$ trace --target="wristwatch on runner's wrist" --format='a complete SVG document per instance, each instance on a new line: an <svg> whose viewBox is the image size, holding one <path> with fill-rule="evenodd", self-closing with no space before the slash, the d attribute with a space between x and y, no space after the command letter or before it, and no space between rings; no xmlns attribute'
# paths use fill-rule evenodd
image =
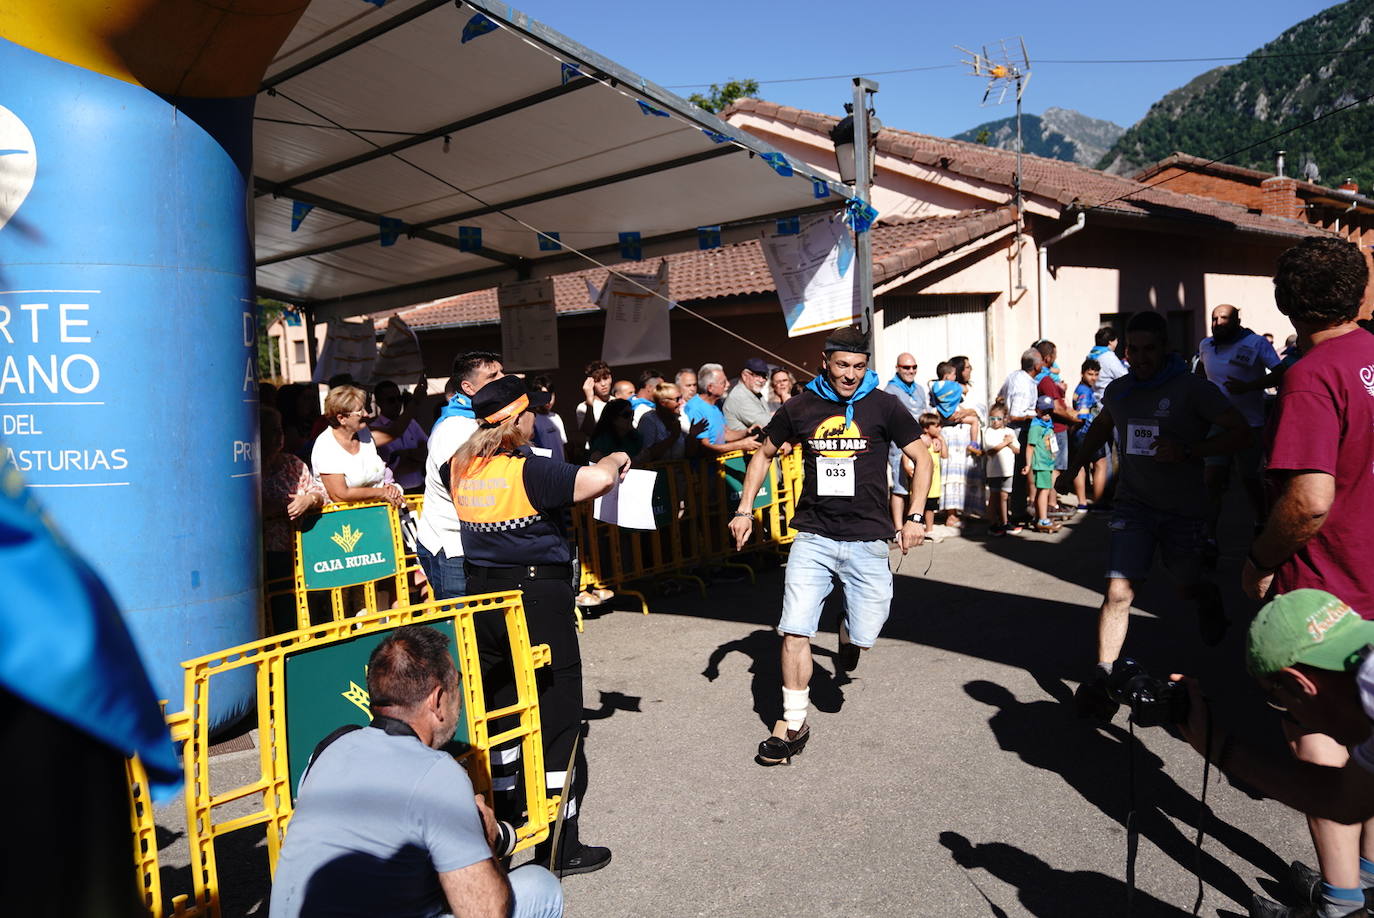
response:
<svg viewBox="0 0 1374 918"><path fill-rule="evenodd" d="M913 513L905 516L905 522L910 522L917 523L921 522L922 513Z"/></svg>

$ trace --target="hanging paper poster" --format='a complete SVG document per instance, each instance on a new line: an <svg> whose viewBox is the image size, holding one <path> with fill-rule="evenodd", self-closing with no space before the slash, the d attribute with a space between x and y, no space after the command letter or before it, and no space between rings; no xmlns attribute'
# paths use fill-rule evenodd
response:
<svg viewBox="0 0 1374 918"><path fill-rule="evenodd" d="M498 289L498 301L502 340L503 365L507 370L522 371L553 369L558 367L558 339L554 284L551 278L502 284Z"/></svg>
<svg viewBox="0 0 1374 918"><path fill-rule="evenodd" d="M605 310L606 320L601 359L612 366L667 360L671 357L667 259L662 259L657 275L610 275L596 304Z"/></svg>
<svg viewBox="0 0 1374 918"><path fill-rule="evenodd" d="M789 337L797 336L850 324L859 318L861 311L853 264L855 251L849 229L837 214L806 223L797 234L764 234L761 244L764 256L777 288Z"/></svg>
<svg viewBox="0 0 1374 918"><path fill-rule="evenodd" d="M388 379L400 384L412 384L423 372L423 362L418 337L398 314L389 318L382 346L373 366L372 377L374 381Z"/></svg>
<svg viewBox="0 0 1374 918"><path fill-rule="evenodd" d="M356 384L370 382L374 362L377 356L376 334L373 320L369 318L359 322L350 322L332 318L328 323L324 343L312 377L312 382L318 384L326 383L334 376L345 373L350 374Z"/></svg>

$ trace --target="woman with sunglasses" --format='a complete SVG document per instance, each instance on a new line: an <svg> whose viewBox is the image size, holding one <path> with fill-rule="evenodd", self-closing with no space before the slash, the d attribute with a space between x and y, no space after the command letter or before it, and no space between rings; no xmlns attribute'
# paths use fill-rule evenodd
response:
<svg viewBox="0 0 1374 918"><path fill-rule="evenodd" d="M369 397L364 389L351 385L342 385L331 389L325 399L324 414L329 426L316 438L311 455L311 465L333 502L387 500L399 508L404 506L403 490L392 479L390 471L379 455L367 424L373 413L369 410Z"/></svg>

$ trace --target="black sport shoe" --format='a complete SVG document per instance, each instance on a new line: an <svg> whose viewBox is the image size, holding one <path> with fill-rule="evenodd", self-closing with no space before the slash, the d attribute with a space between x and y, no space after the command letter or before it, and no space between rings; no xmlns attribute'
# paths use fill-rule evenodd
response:
<svg viewBox="0 0 1374 918"><path fill-rule="evenodd" d="M557 869L547 863L548 855L536 856L535 862L546 867L559 876L566 876L593 872L601 869L609 864L612 858L611 848L601 846L591 846L580 844L575 851L561 851L559 859L560 863Z"/></svg>
<svg viewBox="0 0 1374 918"><path fill-rule="evenodd" d="M1283 905L1256 894L1253 898L1249 911L1250 918L1318 918L1320 913L1318 906L1308 903L1295 906ZM1369 914L1366 907L1362 906L1347 914L1344 918L1368 918Z"/></svg>
<svg viewBox="0 0 1374 918"><path fill-rule="evenodd" d="M1314 905L1318 904L1321 898L1323 878L1320 872L1299 861L1294 860L1290 865L1287 881L1289 886L1296 895L1298 901L1310 903Z"/></svg>
<svg viewBox="0 0 1374 918"><path fill-rule="evenodd" d="M1322 893L1323 878L1320 872L1300 861L1293 861L1290 865L1287 884L1300 902L1308 902L1315 906L1320 905ZM1374 909L1374 888L1364 890L1366 909Z"/></svg>
<svg viewBox="0 0 1374 918"><path fill-rule="evenodd" d="M1120 705L1111 698L1107 690L1106 676L1099 672L1092 680L1082 683L1074 693L1074 707L1079 717L1104 722L1110 722Z"/></svg>

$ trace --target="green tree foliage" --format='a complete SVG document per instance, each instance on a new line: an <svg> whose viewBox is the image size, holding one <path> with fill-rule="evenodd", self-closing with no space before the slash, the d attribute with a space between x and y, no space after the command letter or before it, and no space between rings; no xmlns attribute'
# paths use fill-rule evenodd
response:
<svg viewBox="0 0 1374 918"><path fill-rule="evenodd" d="M1098 166L1126 174L1178 151L1207 158L1224 157L1227 163L1273 172L1275 150L1287 150L1287 175L1302 177L1302 165L1309 157L1318 167L1322 184L1335 185L1352 176L1367 190L1374 179L1374 103L1365 102L1300 128L1304 123L1370 95L1374 79L1374 17L1374 0L1348 0L1296 25L1238 64L1210 71L1164 97L1108 151ZM1253 145L1253 149L1227 157L1228 153ZM1292 128L1292 132L1271 140L1265 139Z"/></svg>
<svg viewBox="0 0 1374 918"><path fill-rule="evenodd" d="M695 93L689 96L689 101L706 111L717 114L739 98L756 96L759 90L758 82L751 79L731 80L723 85L711 84L706 95Z"/></svg>
<svg viewBox="0 0 1374 918"><path fill-rule="evenodd" d="M269 326L286 311L290 308L287 304L271 299L259 297L257 301L257 350L259 379L270 381L281 374L280 358L270 357L270 352L274 345L267 332Z"/></svg>

